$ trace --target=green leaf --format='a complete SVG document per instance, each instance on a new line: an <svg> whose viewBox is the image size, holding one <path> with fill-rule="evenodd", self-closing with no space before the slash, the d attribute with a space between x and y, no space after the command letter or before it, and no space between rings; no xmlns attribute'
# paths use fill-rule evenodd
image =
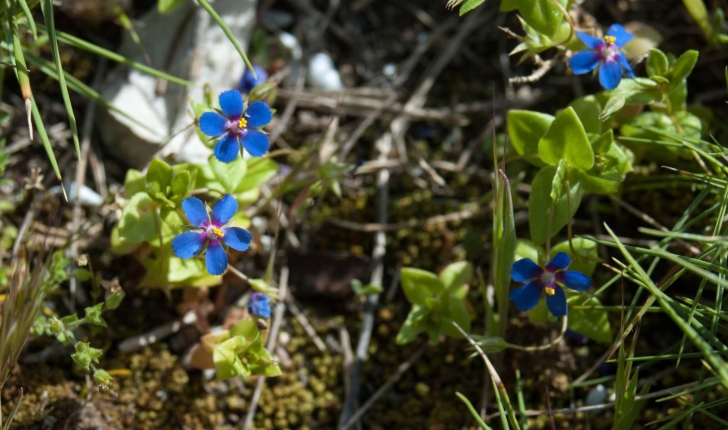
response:
<svg viewBox="0 0 728 430"><path fill-rule="evenodd" d="M555 204L552 205L551 193L553 180L556 172L556 167L548 166L541 169L534 178L529 203L529 224L532 242L537 245L544 244L547 239L548 221L551 217L550 213L553 205L553 218L550 232L552 237L560 231L574 214L578 208L582 194L581 184L570 177L570 190L568 199L565 189ZM570 211L568 211L570 198Z"/></svg>
<svg viewBox="0 0 728 430"><path fill-rule="evenodd" d="M97 304L92 307L85 308L85 318L88 323L104 327L107 327L107 323L103 319L101 316L104 304L103 302Z"/></svg>
<svg viewBox="0 0 728 430"><path fill-rule="evenodd" d="M170 200L178 205L185 198L190 188L191 182L191 176L189 171L184 171L174 175L170 187Z"/></svg>
<svg viewBox="0 0 728 430"><path fill-rule="evenodd" d="M107 297L105 302L107 309L112 310L118 308L122 301L125 296L125 292L123 290L119 289Z"/></svg>
<svg viewBox="0 0 728 430"><path fill-rule="evenodd" d="M673 90L669 92L668 97L673 112L681 111L685 109L687 96L687 85L686 81L682 81L681 83L675 86Z"/></svg>
<svg viewBox="0 0 728 430"><path fill-rule="evenodd" d="M627 104L646 105L661 101L663 97L661 86L651 79L643 78L635 78L631 79L622 79L619 85L616 89L606 92L609 97L599 118L604 120L621 109Z"/></svg>
<svg viewBox="0 0 728 430"><path fill-rule="evenodd" d="M260 330L255 319L247 318L246 319L242 319L232 327L230 329L230 336L233 337L237 336L241 336L247 341L253 341L260 334Z"/></svg>
<svg viewBox="0 0 728 430"><path fill-rule="evenodd" d="M157 235L154 210L152 199L145 193L137 193L127 202L122 211L121 218L117 226L119 239L123 243L139 243L150 240Z"/></svg>
<svg viewBox="0 0 728 430"><path fill-rule="evenodd" d="M445 267L440 273L440 278L443 282L446 290L452 293L470 281L473 275L473 266L468 262L456 262Z"/></svg>
<svg viewBox="0 0 728 430"><path fill-rule="evenodd" d="M697 50L688 50L679 57L673 65L670 78L670 83L668 86L668 91L670 91L677 87L678 84L686 79L691 73L697 62L699 54Z"/></svg>
<svg viewBox="0 0 728 430"><path fill-rule="evenodd" d="M500 5L500 10L506 12L512 11L518 9L518 0L501 0Z"/></svg>
<svg viewBox="0 0 728 430"><path fill-rule="evenodd" d="M236 194L255 188L265 183L272 178L278 173L279 166L276 162L270 159L246 158L247 170L242 179L239 183L235 190Z"/></svg>
<svg viewBox="0 0 728 430"><path fill-rule="evenodd" d="M516 243L515 254L514 259L519 260L524 258L528 258L535 262L539 262L539 255L544 252L542 247L536 245L529 240L523 239L518 239Z"/></svg>
<svg viewBox="0 0 728 430"><path fill-rule="evenodd" d="M523 110L512 110L508 112L508 132L510 141L518 153L524 157L527 161L539 167L543 166L543 163L539 157L538 150L538 142L545 134L551 124L555 120L553 116L538 112Z"/></svg>
<svg viewBox="0 0 728 430"><path fill-rule="evenodd" d="M461 6L459 10L459 16L462 16L467 13L471 11L481 5L486 0L465 0L465 1Z"/></svg>
<svg viewBox="0 0 728 430"><path fill-rule="evenodd" d="M170 13L180 6L186 2L186 0L159 0L158 5L158 11L162 14L166 14Z"/></svg>
<svg viewBox="0 0 728 430"><path fill-rule="evenodd" d="M103 369L96 369L93 374L93 378L94 382L98 385L108 384L112 382L113 378Z"/></svg>
<svg viewBox="0 0 728 430"><path fill-rule="evenodd" d="M102 355L103 351L100 349L90 347L90 343L86 342L78 342L75 346L76 352L71 355L72 359L76 363L85 370L89 372L91 364L98 363L98 358Z"/></svg>
<svg viewBox="0 0 728 430"><path fill-rule="evenodd" d="M361 281L357 279L354 279L351 281L352 289L355 295L367 295L378 294L382 292L383 288L379 285L373 284L369 284L364 286Z"/></svg>
<svg viewBox="0 0 728 430"><path fill-rule="evenodd" d="M464 337L460 331L452 324L455 322L466 332L470 332L472 318L467 308L467 306L464 300L453 295L448 296L447 312L446 315L441 315L440 320L440 331L444 333L448 336L455 339L463 339Z"/></svg>
<svg viewBox="0 0 728 430"><path fill-rule="evenodd" d="M412 341L421 333L425 331L426 316L428 312L425 307L414 305L408 315L396 337L396 343L400 345L406 344Z"/></svg>
<svg viewBox="0 0 728 430"><path fill-rule="evenodd" d="M229 379L238 376L242 376L246 377L250 375L250 370L242 361L237 352L244 348L244 339L240 336L235 336L215 346L213 353L213 360L215 365L217 378L221 380Z"/></svg>
<svg viewBox="0 0 728 430"><path fill-rule="evenodd" d="M509 346L507 342L502 338L498 336L486 336L470 334L470 336L481 348L486 353L494 353L499 352L505 349Z"/></svg>
<svg viewBox="0 0 728 430"><path fill-rule="evenodd" d="M527 316L531 324L536 324L548 321L550 317L549 311L547 305L546 300L540 300L535 307L527 312Z"/></svg>
<svg viewBox="0 0 728 430"><path fill-rule="evenodd" d="M708 11L703 0L683 0L683 3L694 20L696 21L703 32L707 40L710 41L712 36L712 29L709 16Z"/></svg>
<svg viewBox="0 0 728 430"><path fill-rule="evenodd" d="M601 105L594 95L591 95L574 100L569 106L569 107L573 108L583 126L586 133L589 134L602 134L602 129L607 126L598 118L601 112Z"/></svg>
<svg viewBox="0 0 728 430"><path fill-rule="evenodd" d="M657 77L655 76L663 77L667 76L669 65L668 58L661 50L657 49L652 49L647 59L646 68L648 75L652 78Z"/></svg>
<svg viewBox="0 0 728 430"><path fill-rule="evenodd" d="M248 281L253 290L267 295L271 297L278 297L278 290L270 286L266 281L262 279L257 278L255 279L249 279Z"/></svg>
<svg viewBox="0 0 728 430"><path fill-rule="evenodd" d="M439 295L445 288L441 279L433 273L423 270L415 268L401 268L401 283L405 294L410 303L423 306L427 306L429 301L435 296Z"/></svg>
<svg viewBox="0 0 728 430"><path fill-rule="evenodd" d="M573 108L569 107L557 115L544 136L540 140L538 144L538 154L545 163L556 166L562 158L572 166L585 171L590 169L594 163L594 154L583 126Z"/></svg>
<svg viewBox="0 0 728 430"><path fill-rule="evenodd" d="M561 195L563 195L564 191L566 185L565 182L567 178L568 170L565 162L562 158L558 164L553 178L552 183L550 195L552 204L556 203Z"/></svg>
<svg viewBox="0 0 728 430"><path fill-rule="evenodd" d="M675 114L675 118L680 126L683 132L682 134L687 137L693 139L700 139L702 134L702 121L695 115L687 111L680 111Z"/></svg>
<svg viewBox="0 0 728 430"><path fill-rule="evenodd" d="M79 268L74 272L74 276L78 281L83 282L87 281L91 279L91 274L89 270L81 268Z"/></svg>
<svg viewBox="0 0 728 430"><path fill-rule="evenodd" d="M154 158L149 165L146 176L146 189L147 193L152 199L164 201L167 194L167 188L171 184L172 178L172 169L170 165L163 161L157 158Z"/></svg>
<svg viewBox="0 0 728 430"><path fill-rule="evenodd" d="M556 31L563 20L564 16L560 10L549 0L518 0L518 6L520 14L527 23L537 31L547 36L552 36ZM565 10L568 4L568 0L556 0Z"/></svg>
<svg viewBox="0 0 728 430"><path fill-rule="evenodd" d="M565 252L571 257L571 263L568 269L580 272L588 276L591 276L600 260L598 257L596 242L582 238L573 238L570 245L569 241L560 242L552 247L550 257L552 258L560 252Z"/></svg>
<svg viewBox="0 0 728 430"><path fill-rule="evenodd" d="M634 160L634 156L629 150L614 142L613 133L611 129L591 142L595 152L595 163L592 169L587 172L577 172L578 178L582 185L585 192L600 194L608 194L616 192L623 181L627 172L632 171L632 164Z"/></svg>
<svg viewBox="0 0 728 430"><path fill-rule="evenodd" d="M235 160L229 163L224 163L220 161L214 156L210 156L209 163L212 171L216 178L224 188L226 192L231 193L236 191L246 175L247 167L248 167L246 161L241 157L236 158Z"/></svg>
<svg viewBox="0 0 728 430"><path fill-rule="evenodd" d="M124 182L124 194L123 194L126 199L129 199L136 194L141 192L145 192L146 188L146 179L145 175L141 172L137 170L133 169L129 169L126 174Z"/></svg>
<svg viewBox="0 0 728 430"><path fill-rule="evenodd" d="M601 309L575 309L571 306L592 306L597 307L602 305L596 297L589 297L583 294L576 294L566 299L569 306L568 317L568 327L574 331L583 335L595 341L606 343L610 343L612 339L611 327L609 322L607 310Z"/></svg>

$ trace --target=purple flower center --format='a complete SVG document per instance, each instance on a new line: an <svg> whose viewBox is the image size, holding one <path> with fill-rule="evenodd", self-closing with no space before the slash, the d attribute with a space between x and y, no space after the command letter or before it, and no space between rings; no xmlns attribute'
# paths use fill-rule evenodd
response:
<svg viewBox="0 0 728 430"><path fill-rule="evenodd" d="M540 280L545 287L550 287L554 285L556 280L556 274L547 270L545 271L544 271L540 278Z"/></svg>
<svg viewBox="0 0 728 430"><path fill-rule="evenodd" d="M612 62L616 60L616 57L619 52L619 47L615 46L615 42L616 38L613 36L605 36L604 41L597 49L603 62Z"/></svg>
<svg viewBox="0 0 728 430"><path fill-rule="evenodd" d="M204 233L207 240L214 241L216 241L224 236L224 232L219 228L211 224L206 228Z"/></svg>
<svg viewBox="0 0 728 430"><path fill-rule="evenodd" d="M245 132L247 128L247 120L244 115L239 118L233 118L229 119L226 125L226 132L234 134L238 136L242 136Z"/></svg>

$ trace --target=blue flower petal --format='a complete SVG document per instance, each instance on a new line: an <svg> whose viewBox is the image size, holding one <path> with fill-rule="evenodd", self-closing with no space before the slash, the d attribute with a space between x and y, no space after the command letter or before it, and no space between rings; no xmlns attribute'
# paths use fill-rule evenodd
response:
<svg viewBox="0 0 728 430"><path fill-rule="evenodd" d="M599 79L600 83L605 89L610 90L616 88L619 84L621 80L622 76L622 70L619 64L615 61L608 61L603 63L599 71Z"/></svg>
<svg viewBox="0 0 728 430"><path fill-rule="evenodd" d="M246 230L242 228L236 227L231 227L226 229L223 236L222 241L231 248L232 248L238 251L246 251L249 247L250 243L252 239L252 234Z"/></svg>
<svg viewBox="0 0 728 430"><path fill-rule="evenodd" d="M527 311L534 308L538 303L540 299L542 291L538 281L534 281L511 291L509 297L519 311Z"/></svg>
<svg viewBox="0 0 728 430"><path fill-rule="evenodd" d="M268 75L262 67L255 65L253 69L257 78L253 76L251 70L247 69L244 73L239 86L240 90L244 93L250 93L252 89L261 84L267 81Z"/></svg>
<svg viewBox="0 0 728 430"><path fill-rule="evenodd" d="M576 53L569 60L569 65L573 72L573 73L578 75L587 73L592 71L600 64L601 57L598 51L587 50Z"/></svg>
<svg viewBox="0 0 728 430"><path fill-rule="evenodd" d="M633 35L625 30L622 25L618 24L613 24L609 29L607 35L615 37L614 45L621 48L629 42L633 37Z"/></svg>
<svg viewBox="0 0 728 430"><path fill-rule="evenodd" d="M271 313L270 298L266 295L262 293L258 292L252 292L249 300L248 307L250 314L259 316L265 318L270 318Z"/></svg>
<svg viewBox="0 0 728 430"><path fill-rule="evenodd" d="M209 221L208 213L204 204L202 201L195 197L189 197L182 201L182 207L184 212L191 224L197 227L203 228Z"/></svg>
<svg viewBox="0 0 728 430"><path fill-rule="evenodd" d="M621 52L619 52L616 56L616 58L620 66L623 70L623 72L629 77L634 79L635 75L628 60L627 59L625 54Z"/></svg>
<svg viewBox="0 0 728 430"><path fill-rule="evenodd" d="M589 288L592 282L590 278L586 275L577 271L566 270L557 274L557 280L564 285L569 288L576 291L583 291Z"/></svg>
<svg viewBox="0 0 728 430"><path fill-rule="evenodd" d="M563 289L559 287L554 287L554 295L547 295L546 299L548 308L552 315L559 317L563 316L567 314L567 306L566 297Z"/></svg>
<svg viewBox="0 0 728 430"><path fill-rule="evenodd" d="M239 148L240 145L236 136L233 134L228 133L222 137L214 147L214 155L220 162L229 163L233 161L237 158L240 151Z"/></svg>
<svg viewBox="0 0 728 430"><path fill-rule="evenodd" d="M261 127L269 123L272 118L272 113L267 104L261 101L256 101L249 105L245 112L245 116L247 120L247 128L256 128Z"/></svg>
<svg viewBox="0 0 728 430"><path fill-rule="evenodd" d="M243 99L241 93L237 90L229 90L222 92L219 96L219 103L221 109L227 118L234 119L240 118L243 108Z"/></svg>
<svg viewBox="0 0 728 430"><path fill-rule="evenodd" d="M511 270L511 278L516 282L527 282L541 275L543 269L532 260L528 258L524 258L513 263Z"/></svg>
<svg viewBox="0 0 728 430"><path fill-rule="evenodd" d="M559 252L546 266L546 269L552 272L565 269L570 265L571 261L569 255L563 252Z"/></svg>
<svg viewBox="0 0 728 430"><path fill-rule="evenodd" d="M228 120L224 117L216 112L206 112L201 115L199 122L199 128L205 135L214 137L219 136L225 132L225 128Z"/></svg>
<svg viewBox="0 0 728 430"><path fill-rule="evenodd" d="M253 156L258 157L263 156L267 152L270 147L270 142L268 136L262 132L255 130L246 130L246 131L241 140L245 150Z"/></svg>
<svg viewBox="0 0 728 430"><path fill-rule="evenodd" d="M576 33L580 40L588 47L592 49L599 49L604 42L600 39L589 34L578 31Z"/></svg>
<svg viewBox="0 0 728 430"><path fill-rule="evenodd" d="M214 240L209 243L206 253L206 267L208 272L212 275L219 275L223 274L227 267L228 259L225 250L219 242Z"/></svg>
<svg viewBox="0 0 728 430"><path fill-rule="evenodd" d="M232 217L234 216L238 209L238 204L234 197L230 194L226 194L215 203L212 210L212 221L214 225L221 226L229 222Z"/></svg>
<svg viewBox="0 0 728 430"><path fill-rule="evenodd" d="M171 245L175 255L180 258L185 259L189 259L197 255L204 245L205 239L204 233L197 231L199 232L186 232L177 236L172 240Z"/></svg>

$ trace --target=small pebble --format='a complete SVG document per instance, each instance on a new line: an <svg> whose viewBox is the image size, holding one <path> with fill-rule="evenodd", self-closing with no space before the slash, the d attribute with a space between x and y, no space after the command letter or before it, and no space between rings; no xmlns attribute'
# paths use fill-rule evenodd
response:
<svg viewBox="0 0 728 430"><path fill-rule="evenodd" d="M585 402L587 406L591 406L600 405L604 403L606 399L607 395L605 387L601 384L599 384L588 393Z"/></svg>

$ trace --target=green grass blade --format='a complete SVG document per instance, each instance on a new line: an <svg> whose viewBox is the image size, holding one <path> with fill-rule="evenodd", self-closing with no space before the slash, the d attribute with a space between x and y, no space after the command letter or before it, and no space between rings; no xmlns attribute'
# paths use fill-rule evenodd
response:
<svg viewBox="0 0 728 430"><path fill-rule="evenodd" d="M105 99L96 91L81 81L71 75L64 72L68 87L72 90L94 101L100 105L121 115L140 126L160 137L163 137L158 130L150 128L149 126L132 117ZM58 74L55 68L48 62L40 58L29 52L24 53L29 61L44 73L53 78L58 80Z"/></svg>
<svg viewBox="0 0 728 430"><path fill-rule="evenodd" d="M508 320L508 311L510 304L508 297L510 286L510 271L514 261L516 245L516 235L512 196L509 182L503 170L497 170L494 179L493 236L492 267L493 273L492 277L496 295L499 318L499 335L504 338Z"/></svg>
<svg viewBox="0 0 728 430"><path fill-rule="evenodd" d="M32 105L32 114L41 140L50 162L63 191L65 197L65 189L63 189L62 178L50 141L48 136L35 100L34 98L31 99Z"/></svg>
<svg viewBox="0 0 728 430"><path fill-rule="evenodd" d="M502 428L505 430L510 430L509 422L498 387L495 381L495 379L491 378L491 381L493 385L495 396L499 411L499 415L501 419Z"/></svg>
<svg viewBox="0 0 728 430"><path fill-rule="evenodd" d="M31 90L29 79L29 72L26 64L22 45L20 39L17 18L15 11L9 0L5 0L5 7L8 12L7 15L8 26L3 26L7 47L12 53L11 58L15 66L14 69L18 80L28 113L28 124L30 137L33 138L31 116L35 121L41 140L57 179L61 184L62 189L62 176L60 170L41 117Z"/></svg>
<svg viewBox="0 0 728 430"><path fill-rule="evenodd" d="M234 46L240 55L244 62L247 68L255 75L253 67L241 46L236 39L229 28L222 19L206 0L198 0L199 5L208 12L212 18L219 26L230 41Z"/></svg>
<svg viewBox="0 0 728 430"><path fill-rule="evenodd" d="M65 77L65 73L63 73L62 64L55 31L55 25L54 21L52 0L44 0L41 4L41 9L43 14L50 39L50 45L55 64L56 69L58 73L58 79L61 91L62 98L65 106L77 156L80 162L81 157L81 153L76 120L71 102Z"/></svg>
<svg viewBox="0 0 728 430"><path fill-rule="evenodd" d="M519 369L516 369L516 382L517 398L518 406L520 417L520 423L522 430L529 430L528 421L523 393L523 383Z"/></svg>
<svg viewBox="0 0 728 430"><path fill-rule="evenodd" d="M481 429L486 430L491 430L491 428L484 422L475 409L467 397L456 391L456 396L461 399L468 409L473 417L479 425Z"/></svg>
<svg viewBox="0 0 728 430"><path fill-rule="evenodd" d="M184 86L192 85L191 82L163 72L138 62L129 59L121 55L84 40L72 35L60 31L56 31L56 36L59 41L75 48L81 49L108 59L112 61L120 63L144 72L161 79ZM47 27L39 25L40 31L47 33Z"/></svg>
<svg viewBox="0 0 728 430"><path fill-rule="evenodd" d="M35 40L38 38L37 34L37 29L36 24L33 18L31 10L29 6L25 0L18 0L18 3L26 17L32 33Z"/></svg>
<svg viewBox="0 0 728 430"><path fill-rule="evenodd" d="M705 359L721 382L724 386L728 388L728 364L717 353L716 355L711 346L691 325L681 318L677 311L667 299L663 292L660 291L640 265L634 259L607 224L605 222L605 228L614 241L617 247L632 268L640 277L648 290L656 299L658 303L666 313L690 339L697 349L701 351L705 355Z"/></svg>

